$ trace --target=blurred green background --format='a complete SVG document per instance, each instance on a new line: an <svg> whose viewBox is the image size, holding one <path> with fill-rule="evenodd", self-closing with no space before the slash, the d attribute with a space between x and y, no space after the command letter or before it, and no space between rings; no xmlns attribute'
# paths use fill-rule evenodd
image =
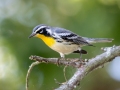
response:
<svg viewBox="0 0 120 90"><path fill-rule="evenodd" d="M38 55L44 57L60 57L59 54L52 50L43 43L40 39L36 38L28 39L28 37L31 33L34 27L39 24L47 24L47 25L60 27L68 29L82 36L89 37L98 38L114 38L114 41L111 43L93 44L97 47L91 47L87 46L82 48L88 51L88 54L82 57L88 59L94 57L103 52L99 49L102 47L106 47L114 45L119 45L120 43L120 0L0 0L0 90L25 90L25 79L27 71L30 65L33 61L29 60L29 55ZM104 68L98 69L93 72L89 74L81 81L81 85L75 90L120 90L120 61L118 57L117 59L110 63L105 65ZM52 90L60 85L55 83L54 79L60 82L64 82L65 80L63 74L63 66L58 66L51 64L40 64L35 66L30 75L29 82L29 90ZM75 69L71 67L66 68L66 75L68 79L72 76L75 71ZM79 57L79 54L73 54L66 56L72 58Z"/></svg>

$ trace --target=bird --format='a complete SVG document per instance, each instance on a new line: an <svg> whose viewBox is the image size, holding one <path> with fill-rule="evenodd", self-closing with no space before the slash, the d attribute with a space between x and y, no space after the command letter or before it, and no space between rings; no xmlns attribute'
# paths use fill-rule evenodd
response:
<svg viewBox="0 0 120 90"><path fill-rule="evenodd" d="M57 27L47 26L49 25L44 24L40 24L36 26L33 29L32 34L28 37L30 38L35 37L39 38L49 47L53 50L59 53L61 58L65 58L65 54L66 55L73 53L79 53L81 57L81 54L87 54L87 51L82 49L83 46L94 46L93 43L111 42L112 42L113 39L111 38L93 38L83 37L79 35L78 35L71 31L63 28Z"/></svg>

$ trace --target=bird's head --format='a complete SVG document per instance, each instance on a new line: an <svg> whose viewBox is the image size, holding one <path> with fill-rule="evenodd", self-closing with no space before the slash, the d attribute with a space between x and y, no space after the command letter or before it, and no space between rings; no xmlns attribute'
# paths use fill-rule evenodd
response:
<svg viewBox="0 0 120 90"><path fill-rule="evenodd" d="M52 34L51 29L51 27L43 24L39 24L41 25L38 25L35 27L34 28L31 35L30 34L29 38L34 37L39 37L40 35L49 36Z"/></svg>

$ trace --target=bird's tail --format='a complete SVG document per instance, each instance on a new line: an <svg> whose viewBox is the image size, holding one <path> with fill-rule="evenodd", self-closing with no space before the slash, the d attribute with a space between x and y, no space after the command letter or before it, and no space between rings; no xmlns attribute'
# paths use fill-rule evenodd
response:
<svg viewBox="0 0 120 90"><path fill-rule="evenodd" d="M91 38L83 37L87 42L91 44L96 43L100 43L109 42L113 42L111 41L115 39L110 38Z"/></svg>

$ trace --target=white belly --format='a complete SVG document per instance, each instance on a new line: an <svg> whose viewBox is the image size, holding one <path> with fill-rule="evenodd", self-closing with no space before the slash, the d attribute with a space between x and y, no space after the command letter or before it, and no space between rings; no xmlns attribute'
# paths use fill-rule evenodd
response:
<svg viewBox="0 0 120 90"><path fill-rule="evenodd" d="M69 45L57 42L51 47L51 48L57 52L65 54L69 54L75 51L80 49L81 48L77 45L73 44L74 45Z"/></svg>

